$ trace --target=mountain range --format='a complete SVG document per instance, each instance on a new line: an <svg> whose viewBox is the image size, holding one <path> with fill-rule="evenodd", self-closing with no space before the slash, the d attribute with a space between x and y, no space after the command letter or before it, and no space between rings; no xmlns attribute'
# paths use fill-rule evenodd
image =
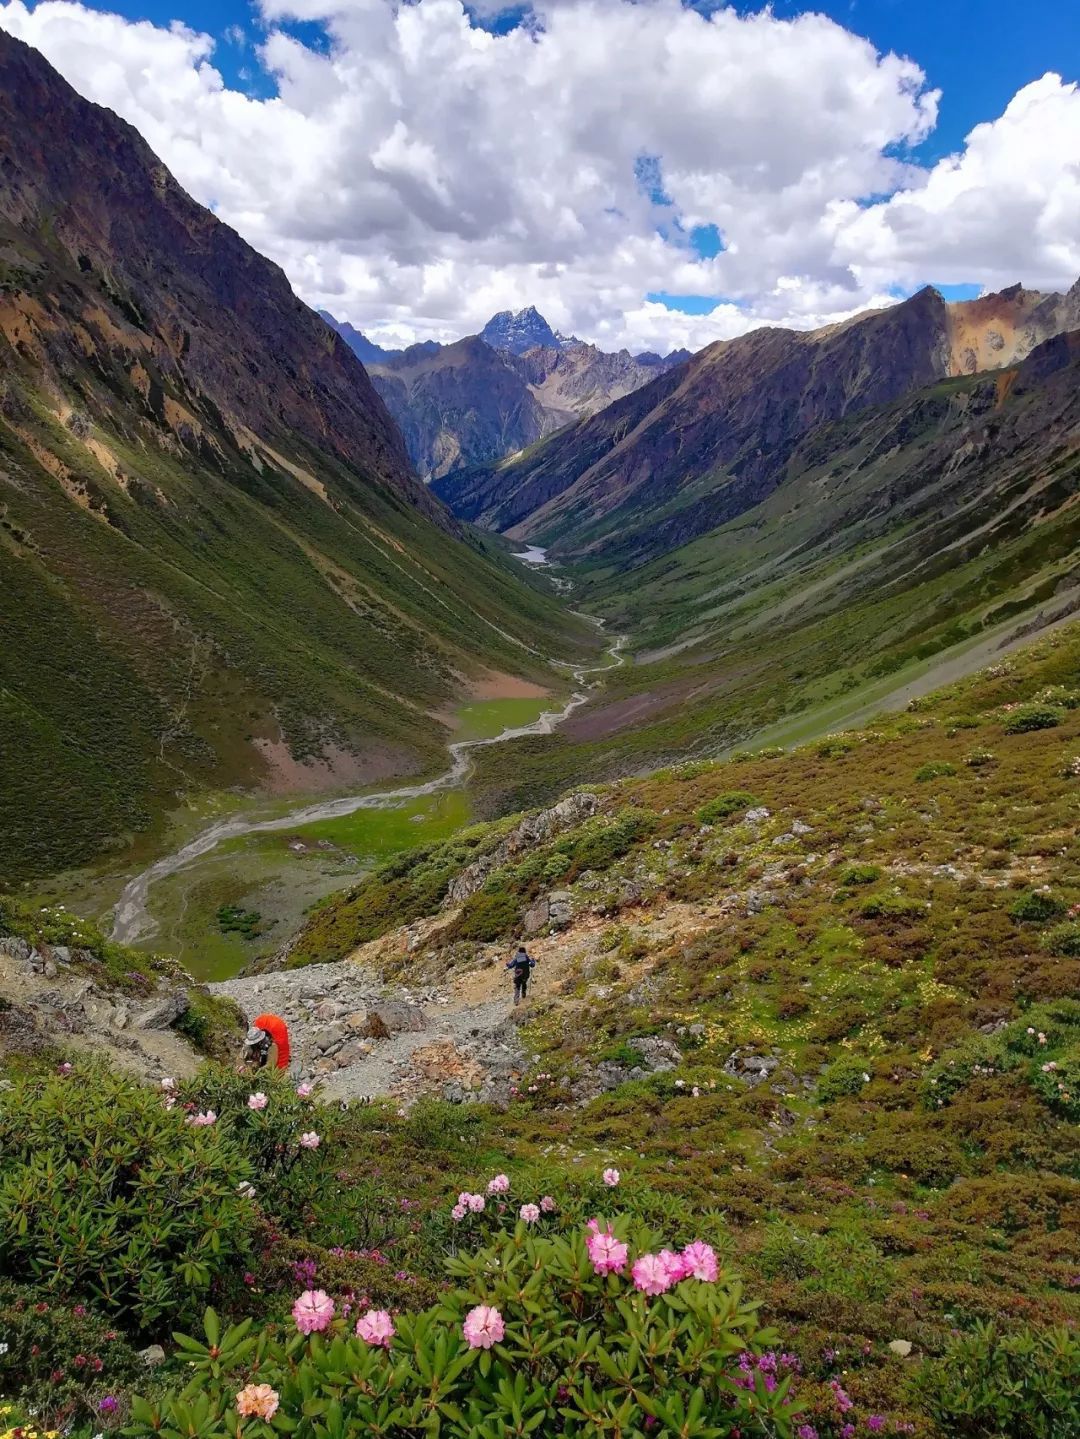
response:
<svg viewBox="0 0 1080 1439"><path fill-rule="evenodd" d="M443 764L448 730L438 714L493 670L549 682L551 652L567 657L596 645L581 621L523 583L497 547L463 528L413 473L400 433L355 355L337 334L296 298L282 272L186 194L131 126L80 97L36 51L0 31L0 657L0 751L19 762L0 765L0 871L9 879L80 863L106 847L123 848L189 791L243 785L281 790L368 781ZM66 818L45 830L34 817L45 807Z"/></svg>
<svg viewBox="0 0 1080 1439"><path fill-rule="evenodd" d="M1015 364L1044 339L1080 324L1080 283L1064 296L1014 288L978 300L949 304L931 287L896 306L811 333L763 327L735 340L718 342L602 411L582 419L525 455L444 479L435 487L459 515L522 540L551 546L554 555L613 566L634 565L661 554L750 509L775 489L796 446L816 428L940 380Z"/></svg>
<svg viewBox="0 0 1080 1439"><path fill-rule="evenodd" d="M495 314L479 334L444 346L429 340L402 350L386 350L372 342L359 331L322 310L322 317L335 327L366 366L374 384L403 433L409 455L422 478L435 479L464 468L496 461L528 448L539 439L629 393L688 358L688 352L676 351L664 357L651 353L605 352L578 339L557 334L533 306L517 312L505 311Z"/></svg>
<svg viewBox="0 0 1080 1439"><path fill-rule="evenodd" d="M609 676L604 699L573 717L548 747L523 743L480 758L476 780L492 813L550 799L569 782L592 782L687 757L716 755L758 737L781 743L843 727L888 702L906 703L943 676L960 674L1080 609L1080 284L1063 295L1014 288L967 303L951 304L930 288L895 306L810 334L768 328L709 347L649 385L540 442L523 456L441 478L432 487L464 518L502 532L515 543L543 546L580 604L630 637L634 662Z"/></svg>

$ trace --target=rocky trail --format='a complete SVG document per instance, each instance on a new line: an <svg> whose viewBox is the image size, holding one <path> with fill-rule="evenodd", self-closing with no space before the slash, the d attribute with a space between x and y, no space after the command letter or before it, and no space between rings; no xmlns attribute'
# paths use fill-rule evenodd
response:
<svg viewBox="0 0 1080 1439"><path fill-rule="evenodd" d="M265 1010L281 1015L289 1026L295 1072L300 1076L319 1081L324 1098L351 1102L388 1094L407 1102L430 1090L448 1098L502 1099L526 1062L513 1018L508 982L497 996L494 983L489 997L466 998L455 986L414 988L384 985L372 969L363 964L345 961L225 981L210 987L236 1001L249 1018Z"/></svg>

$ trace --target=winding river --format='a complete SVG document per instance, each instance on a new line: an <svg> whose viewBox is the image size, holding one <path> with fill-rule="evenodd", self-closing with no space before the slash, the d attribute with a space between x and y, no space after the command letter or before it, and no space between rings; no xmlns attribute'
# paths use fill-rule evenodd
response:
<svg viewBox="0 0 1080 1439"><path fill-rule="evenodd" d="M600 673L623 664L622 648L626 640L622 636L611 644L607 652L608 663L589 667L575 667L572 672L576 688L561 710L545 712L531 724L507 728L494 737L454 742L448 746L452 766L444 773L423 783L401 786L384 792L347 796L306 804L273 819L257 820L238 815L212 824L174 852L158 860L127 882L113 911L112 940L130 945L154 931L155 922L147 907L150 886L211 852L221 843L247 834L285 830L322 820L341 817L362 809L393 808L400 803L454 788L464 782L471 769L470 751L528 736L550 734L587 700L600 681L587 682L585 676Z"/></svg>

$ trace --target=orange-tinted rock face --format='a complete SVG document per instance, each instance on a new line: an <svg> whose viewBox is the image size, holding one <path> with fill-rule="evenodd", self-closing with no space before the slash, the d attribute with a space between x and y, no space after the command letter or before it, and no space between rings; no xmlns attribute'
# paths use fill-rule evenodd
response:
<svg viewBox="0 0 1080 1439"><path fill-rule="evenodd" d="M970 374L1004 367L1022 360L1042 341L1080 322L1080 291L1075 287L1068 295L1046 294L1016 285L997 293L947 305L948 333L950 352L949 373L953 375Z"/></svg>

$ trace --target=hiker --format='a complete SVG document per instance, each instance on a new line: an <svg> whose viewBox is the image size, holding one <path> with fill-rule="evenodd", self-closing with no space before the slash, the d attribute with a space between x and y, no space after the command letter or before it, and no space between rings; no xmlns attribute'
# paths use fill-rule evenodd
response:
<svg viewBox="0 0 1080 1439"><path fill-rule="evenodd" d="M528 983L531 971L536 962L528 954L523 946L519 946L516 953L507 964L506 968L513 971L514 985L514 1006L518 1005L526 996Z"/></svg>
<svg viewBox="0 0 1080 1439"><path fill-rule="evenodd" d="M267 1064L272 1046L276 1046L276 1068L287 1069L290 1061L290 1046L287 1027L283 1019L276 1015L264 1013L254 1018L246 1035L244 1061L245 1067L259 1069Z"/></svg>

